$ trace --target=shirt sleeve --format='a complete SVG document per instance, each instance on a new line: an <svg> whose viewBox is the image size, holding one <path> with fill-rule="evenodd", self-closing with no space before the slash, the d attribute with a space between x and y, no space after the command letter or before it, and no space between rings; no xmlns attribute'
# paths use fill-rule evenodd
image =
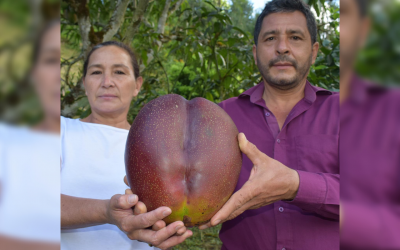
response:
<svg viewBox="0 0 400 250"><path fill-rule="evenodd" d="M64 146L63 148L65 134L66 132L66 121L64 117L62 115L60 118L60 143L61 147L60 154L60 171L62 171L63 165L63 160Z"/></svg>
<svg viewBox="0 0 400 250"><path fill-rule="evenodd" d="M5 154L5 148L4 150L5 144L5 139L6 135L5 130L5 124L4 126L1 122L0 124L0 191L1 189L1 181L3 177L3 173L5 166L4 158Z"/></svg>
<svg viewBox="0 0 400 250"><path fill-rule="evenodd" d="M400 249L400 239L399 235L400 229L400 204L382 204L378 205L370 204L369 205L355 202L342 202L343 220L341 230L341 246L346 248L357 249Z"/></svg>
<svg viewBox="0 0 400 250"><path fill-rule="evenodd" d="M314 173L298 170L299 178L299 188L295 199L291 201L286 201L289 203L297 206L306 211L313 212L326 218L339 220L340 188L340 174L318 173Z"/></svg>

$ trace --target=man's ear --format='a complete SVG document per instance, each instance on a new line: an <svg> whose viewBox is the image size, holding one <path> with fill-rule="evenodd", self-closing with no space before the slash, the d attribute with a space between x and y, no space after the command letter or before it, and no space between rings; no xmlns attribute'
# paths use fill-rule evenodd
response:
<svg viewBox="0 0 400 250"><path fill-rule="evenodd" d="M371 21L369 17L364 17L361 23L360 39L358 40L360 41L359 48L363 48L364 47L368 37L370 31L371 25Z"/></svg>
<svg viewBox="0 0 400 250"><path fill-rule="evenodd" d="M143 79L140 75L135 81L135 86L134 90L133 97L136 97L140 91L141 88L143 83Z"/></svg>
<svg viewBox="0 0 400 250"><path fill-rule="evenodd" d="M319 44L320 43L316 42L312 45L312 64L314 64L318 54L319 48Z"/></svg>
<svg viewBox="0 0 400 250"><path fill-rule="evenodd" d="M253 55L255 62L256 66L257 64L257 48L255 44L254 44L252 49Z"/></svg>

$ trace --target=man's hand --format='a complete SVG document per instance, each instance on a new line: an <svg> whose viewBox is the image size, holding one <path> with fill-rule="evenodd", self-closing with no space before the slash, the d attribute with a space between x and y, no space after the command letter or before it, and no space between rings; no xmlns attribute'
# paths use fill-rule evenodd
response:
<svg viewBox="0 0 400 250"><path fill-rule="evenodd" d="M242 187L242 188L232 195L230 199L225 204L213 217L209 223L198 227L201 229L205 229L212 226L215 226L225 221L233 219L248 209L256 209L270 204L280 200L291 200L295 198L299 185L299 177L297 171L294 170L287 167L281 163L269 157L257 149L255 145L248 141L242 132L238 136L240 150L251 160L254 165L251 171L249 179Z"/></svg>

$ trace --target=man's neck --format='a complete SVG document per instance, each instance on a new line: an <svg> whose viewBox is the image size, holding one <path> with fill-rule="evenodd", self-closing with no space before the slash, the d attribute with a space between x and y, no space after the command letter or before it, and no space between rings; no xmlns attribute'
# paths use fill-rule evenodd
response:
<svg viewBox="0 0 400 250"><path fill-rule="evenodd" d="M81 121L86 122L100 124L106 125L118 128L130 130L130 125L127 120L126 117L127 117L127 113L119 114L105 115L93 112L89 115L89 116L83 119L81 119Z"/></svg>
<svg viewBox="0 0 400 250"><path fill-rule="evenodd" d="M347 100L350 94L350 83L353 73L353 71L349 70L345 72L341 72L340 77L340 101L341 105L345 100Z"/></svg>
<svg viewBox="0 0 400 250"><path fill-rule="evenodd" d="M289 90L282 90L271 87L264 79L264 84L265 88L264 89L263 98L267 107L274 115L277 120L280 130L283 126L287 117L293 108L300 100L304 98L304 91L306 83L306 78L297 86Z"/></svg>
<svg viewBox="0 0 400 250"><path fill-rule="evenodd" d="M273 110L282 111L286 111L289 113L292 109L300 100L304 98L304 91L306 83L306 78L301 83L294 88L287 90L282 90L271 87L264 79L264 84L265 88L264 89L263 98L265 102L267 107L273 112Z"/></svg>

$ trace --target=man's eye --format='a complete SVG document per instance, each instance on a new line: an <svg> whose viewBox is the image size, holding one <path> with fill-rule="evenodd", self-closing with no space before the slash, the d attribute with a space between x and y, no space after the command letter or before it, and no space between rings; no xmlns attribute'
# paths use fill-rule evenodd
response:
<svg viewBox="0 0 400 250"><path fill-rule="evenodd" d="M300 37L296 36L293 36L293 39L296 40L300 40Z"/></svg>
<svg viewBox="0 0 400 250"><path fill-rule="evenodd" d="M267 41L271 41L274 40L274 37L271 37L267 38Z"/></svg>
<svg viewBox="0 0 400 250"><path fill-rule="evenodd" d="M97 75L101 74L101 71L96 71L92 72L92 75Z"/></svg>
<svg viewBox="0 0 400 250"><path fill-rule="evenodd" d="M118 70L114 73L119 74L126 74L122 71Z"/></svg>

